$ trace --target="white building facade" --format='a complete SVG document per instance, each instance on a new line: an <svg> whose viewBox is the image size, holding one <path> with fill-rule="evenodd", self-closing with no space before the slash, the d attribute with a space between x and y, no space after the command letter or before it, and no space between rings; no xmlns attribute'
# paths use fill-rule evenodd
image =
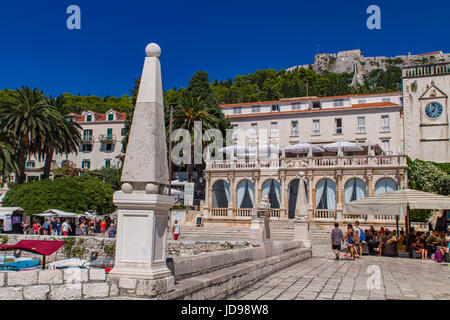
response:
<svg viewBox="0 0 450 320"><path fill-rule="evenodd" d="M66 164L69 164L81 169L94 170L103 168L120 167L123 155L122 148L122 140L125 135L125 122L126 114L118 112L110 109L107 113L101 114L89 111L78 114L73 113L69 115L69 121L77 122L82 127L82 142L77 153L63 154L54 153L52 164L52 169L60 168ZM26 181L39 180L43 172L44 161L40 161L33 156L31 154L26 164Z"/></svg>

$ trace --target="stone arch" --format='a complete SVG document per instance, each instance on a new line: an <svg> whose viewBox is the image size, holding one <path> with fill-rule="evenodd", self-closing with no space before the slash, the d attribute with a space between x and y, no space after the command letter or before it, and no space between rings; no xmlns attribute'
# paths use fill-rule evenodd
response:
<svg viewBox="0 0 450 320"><path fill-rule="evenodd" d="M237 201L236 206L238 208L253 208L255 199L254 198L254 190L255 186L252 180L251 180L247 178L242 178L244 179L240 179L236 186L236 197Z"/></svg>
<svg viewBox="0 0 450 320"><path fill-rule="evenodd" d="M295 211L298 192L300 178L290 179L288 186L288 217L291 218L295 218ZM306 180L307 179L303 179L307 200L308 200L310 196L308 193L308 184Z"/></svg>
<svg viewBox="0 0 450 320"><path fill-rule="evenodd" d="M332 210L336 209L336 183L331 178L325 177L321 179L316 183L316 190L315 209L327 209Z"/></svg>
<svg viewBox="0 0 450 320"><path fill-rule="evenodd" d="M262 198L264 198L264 196L268 196L270 203L272 208L277 209L279 209L281 204L281 187L279 181L273 178L268 178L263 182L262 187Z"/></svg>
<svg viewBox="0 0 450 320"><path fill-rule="evenodd" d="M375 184L375 190L374 194L377 195L385 194L386 193L397 190L398 188L398 184L393 178L387 177L383 177L379 179L378 179Z"/></svg>
<svg viewBox="0 0 450 320"><path fill-rule="evenodd" d="M227 181L223 179L219 179L214 182L212 190L213 190L213 208L228 208L228 204L230 200L230 194L229 185Z"/></svg>
<svg viewBox="0 0 450 320"><path fill-rule="evenodd" d="M347 179L347 180L344 187L344 201L345 203L356 200L362 199L366 197L367 193L367 188L366 184L364 180L358 177L353 177L349 179Z"/></svg>

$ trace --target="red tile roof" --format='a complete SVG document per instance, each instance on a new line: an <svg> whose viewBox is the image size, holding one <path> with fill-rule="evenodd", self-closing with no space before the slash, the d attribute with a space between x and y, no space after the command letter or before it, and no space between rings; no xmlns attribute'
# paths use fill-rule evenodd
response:
<svg viewBox="0 0 450 320"><path fill-rule="evenodd" d="M429 55L440 54L444 53L441 51L434 51L436 52L432 52L419 54L416 56L424 56Z"/></svg>
<svg viewBox="0 0 450 320"><path fill-rule="evenodd" d="M220 107L223 108L229 108L235 106L256 105L260 104L281 103L285 103L305 101L318 100L325 100L342 98L355 97L377 96L378 95L395 95L402 94L402 92L391 92L389 93L382 93L364 94L360 94L342 95L338 96L316 97L300 97L297 99L276 100L270 101L258 101L241 103L227 104L221 104Z"/></svg>
<svg viewBox="0 0 450 320"><path fill-rule="evenodd" d="M77 122L86 122L86 115L89 114L93 114L96 122L98 121L100 122L104 121L108 121L107 118L107 114L101 114L96 112L88 111L87 112L87 113L83 115L79 115L75 113L70 114L74 116L74 121ZM118 111L112 111L116 114L116 118L115 121L125 120L126 116L126 113L116 112Z"/></svg>
<svg viewBox="0 0 450 320"><path fill-rule="evenodd" d="M388 107L400 107L400 105L390 102L376 102L378 103L355 104L351 105L350 107L336 108L315 109L303 110L284 111L278 112L255 113L244 114L226 115L224 116L230 118L241 117L262 116L267 115L288 114L308 112L329 111L344 110L364 108Z"/></svg>

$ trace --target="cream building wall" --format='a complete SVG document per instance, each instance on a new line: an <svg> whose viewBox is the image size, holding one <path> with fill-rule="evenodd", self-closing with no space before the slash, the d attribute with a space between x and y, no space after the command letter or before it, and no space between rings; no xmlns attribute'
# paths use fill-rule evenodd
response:
<svg viewBox="0 0 450 320"><path fill-rule="evenodd" d="M405 142L406 154L413 159L418 158L422 160L440 162L450 162L450 146L449 139L450 135L449 118L449 104L448 97L450 93L450 63L437 64L415 67L407 67L403 69L404 124L405 133ZM442 112L437 118L429 117L425 112L427 105L434 102L439 103L443 108Z"/></svg>
<svg viewBox="0 0 450 320"><path fill-rule="evenodd" d="M362 143L378 144L382 147L389 148L386 152L398 154L403 152L402 130L401 93L392 93L390 94L313 98L299 101L295 100L264 103L260 103L260 112L252 112L251 106L258 104L242 105L241 113L235 113L234 109L240 105L223 105L222 109L224 113L231 121L235 129L234 137L236 143L246 145L253 145L257 142L252 131L252 125L256 125L259 132L266 132L260 136L260 140L264 140L264 136L267 135L267 141L258 141L264 143L268 142L278 144L283 147L300 142L310 142L314 144L322 144L345 140ZM336 126L336 119L342 119L342 131L338 134ZM385 130L382 126L382 116L387 116L389 127ZM280 111L268 112L274 104L280 104ZM319 121L319 132L313 132L313 121ZM358 117L363 118L363 130L358 130ZM293 122L297 122L298 134L293 133ZM293 109L292 103L301 103L300 109ZM313 102L319 103L320 107L313 108Z"/></svg>

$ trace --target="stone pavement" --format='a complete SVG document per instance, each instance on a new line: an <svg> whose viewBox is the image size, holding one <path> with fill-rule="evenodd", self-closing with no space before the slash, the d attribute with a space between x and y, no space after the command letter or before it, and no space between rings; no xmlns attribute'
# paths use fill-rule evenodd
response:
<svg viewBox="0 0 450 320"><path fill-rule="evenodd" d="M450 300L450 266L446 263L437 263L431 260L425 261L394 257L365 256L355 261L348 259L341 253L341 260L336 261L328 245L313 245L313 258L299 263L270 275L249 287L230 296L229 299L257 300L302 300L323 299L346 300L386 300L425 299ZM377 269L381 272L372 272ZM377 277L380 281L376 282Z"/></svg>

